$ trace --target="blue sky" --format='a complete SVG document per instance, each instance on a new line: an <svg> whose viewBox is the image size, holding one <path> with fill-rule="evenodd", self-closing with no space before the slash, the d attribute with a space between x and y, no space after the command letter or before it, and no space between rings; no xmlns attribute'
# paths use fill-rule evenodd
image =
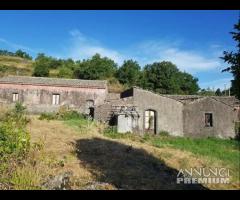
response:
<svg viewBox="0 0 240 200"><path fill-rule="evenodd" d="M40 52L60 58L72 58L76 60L90 57L97 52L104 56L110 57L120 64L126 59L133 59L138 61L141 66L157 61L161 61L165 60L170 61L177 65L180 70L191 73L198 78L200 87L205 88L210 87L215 89L219 88L223 89L225 84L229 87L232 77L230 73L221 73L221 71L226 65L219 58L224 50L235 50L235 44L229 33L237 21L239 11L172 11L167 11L0 11L0 49L6 49L12 51L20 48L26 51L34 57Z"/></svg>

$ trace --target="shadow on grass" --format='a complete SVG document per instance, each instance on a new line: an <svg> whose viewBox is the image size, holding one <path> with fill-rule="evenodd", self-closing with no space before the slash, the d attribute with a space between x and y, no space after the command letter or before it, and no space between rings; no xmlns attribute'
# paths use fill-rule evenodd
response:
<svg viewBox="0 0 240 200"><path fill-rule="evenodd" d="M112 184L116 187L120 189L145 189L149 190L154 189L207 189L201 185L197 184L191 185L177 184L176 179L178 171L174 169L169 167L161 160L156 158L143 149L139 149L133 148L118 142L97 138L91 139L81 139L77 141L76 146L76 150L79 160L97 177L98 181L102 182L106 182Z"/></svg>

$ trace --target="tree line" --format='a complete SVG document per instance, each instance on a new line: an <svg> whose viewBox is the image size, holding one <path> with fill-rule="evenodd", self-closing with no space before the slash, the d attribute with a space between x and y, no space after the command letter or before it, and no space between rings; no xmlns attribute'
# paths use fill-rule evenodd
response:
<svg viewBox="0 0 240 200"><path fill-rule="evenodd" d="M57 59L47 55L40 53L36 58L34 64L34 69L33 76L49 76L49 71L52 69L58 69L58 78L72 78L94 80L114 80L119 82L127 87L138 86L147 89L152 90L159 93L166 94L196 94L200 88L199 89L198 83L198 79L194 77L190 74L185 72L181 72L177 67L177 66L168 61L158 62L146 65L142 70L137 61L131 60L125 60L121 66L120 66L111 59L107 57L103 57L102 58L100 54L96 54L90 58L82 60L74 61L71 59Z"/></svg>
<svg viewBox="0 0 240 200"><path fill-rule="evenodd" d="M101 80L105 79L122 84L127 87L137 86L154 91L158 93L167 94L181 94L190 95L197 94L210 96L215 95L221 96L227 94L227 91L222 91L218 88L215 92L209 89L200 89L197 78L186 72L183 72L178 69L176 65L169 61L155 62L151 64L148 64L141 68L138 62L131 59L129 60L125 60L121 66L120 66L111 59L107 57L103 57L99 54L96 54L88 59L79 60L75 61L71 59L59 59L46 55L43 53L39 53L35 59L33 64L34 70L32 76L48 77L50 70L57 70L58 72L57 76L60 78L72 78L94 80ZM223 52L223 57L219 57L229 65L223 71L232 73L234 78L230 90L231 95L235 95L240 99L240 21L233 26L236 31L230 32L233 38L237 43L237 52ZM18 50L14 53L4 50L0 50L0 55L16 56L32 60L30 55L21 50Z"/></svg>
<svg viewBox="0 0 240 200"><path fill-rule="evenodd" d="M5 56L13 56L22 58L30 60L32 60L32 58L29 54L25 52L20 49L15 52L11 52L7 50L0 50L0 55Z"/></svg>

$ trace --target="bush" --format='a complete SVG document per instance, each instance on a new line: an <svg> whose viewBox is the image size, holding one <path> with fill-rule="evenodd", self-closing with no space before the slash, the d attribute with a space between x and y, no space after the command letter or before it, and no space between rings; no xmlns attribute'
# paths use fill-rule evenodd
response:
<svg viewBox="0 0 240 200"><path fill-rule="evenodd" d="M58 119L56 117L56 113L41 113L40 118L39 116L39 120L53 120Z"/></svg>
<svg viewBox="0 0 240 200"><path fill-rule="evenodd" d="M61 108L57 111L59 112L53 113L42 113L39 118L41 120L45 120L43 119L50 120L64 120L79 119L83 119L86 117L82 114L81 114L78 112L74 110L70 110L65 107L59 107Z"/></svg>
<svg viewBox="0 0 240 200"><path fill-rule="evenodd" d="M159 134L161 136L169 136L169 132L165 131L160 131Z"/></svg>
<svg viewBox="0 0 240 200"><path fill-rule="evenodd" d="M49 68L47 66L39 64L40 63L34 63L34 69L33 76L40 77L48 77L49 75Z"/></svg>
<svg viewBox="0 0 240 200"><path fill-rule="evenodd" d="M25 157L25 155L29 152L30 146L30 135L28 131L26 130L26 126L29 121L25 115L25 107L24 107L19 103L15 104L15 108L6 113L7 114L0 119L0 170L1 170L5 169L5 165L7 168L6 162L9 162L9 160L14 159L19 161L20 160Z"/></svg>

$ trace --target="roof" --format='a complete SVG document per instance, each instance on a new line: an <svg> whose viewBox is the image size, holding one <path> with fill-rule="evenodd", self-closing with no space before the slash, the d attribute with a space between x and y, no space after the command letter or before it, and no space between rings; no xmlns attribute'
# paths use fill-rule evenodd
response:
<svg viewBox="0 0 240 200"><path fill-rule="evenodd" d="M161 95L172 99L173 99L182 103L187 104L193 102L202 98L206 96L194 95Z"/></svg>
<svg viewBox="0 0 240 200"><path fill-rule="evenodd" d="M171 98L181 102L184 104L186 104L197 101L198 100L203 99L208 97L221 102L229 106L233 107L239 105L240 105L240 101L236 98L233 96L208 96L192 95L163 95L169 98Z"/></svg>
<svg viewBox="0 0 240 200"><path fill-rule="evenodd" d="M11 84L32 85L51 86L70 87L75 87L79 88L83 87L92 88L107 88L107 81L103 80L92 80L72 79L52 78L40 77L20 76L8 76L6 77L0 78L0 84Z"/></svg>

